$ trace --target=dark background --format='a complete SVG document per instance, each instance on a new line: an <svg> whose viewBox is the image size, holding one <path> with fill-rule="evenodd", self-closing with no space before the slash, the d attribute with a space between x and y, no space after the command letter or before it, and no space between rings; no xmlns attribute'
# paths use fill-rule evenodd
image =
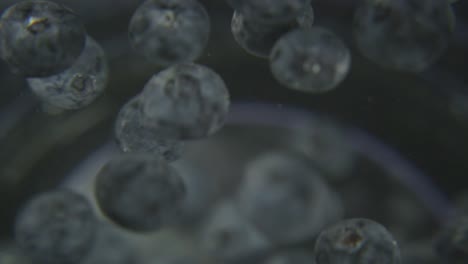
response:
<svg viewBox="0 0 468 264"><path fill-rule="evenodd" d="M233 101L263 101L276 103L285 106L292 105L327 115L345 124L363 129L398 151L401 155L426 173L444 191L454 198L458 192L467 189L468 165L468 49L468 2L461 0L454 5L457 21L457 28L446 54L429 70L421 74L408 74L382 69L364 59L356 50L351 37L351 24L355 1L323 0L312 0L317 24L328 27L340 35L352 51L352 64L350 73L343 83L335 90L325 94L316 95L297 92L282 87L272 78L267 61L250 56L235 43L230 31L231 10L222 0L202 0L211 15L212 27L211 38L203 56L198 62L210 66L222 76L230 89ZM29 91L23 79L10 73L4 64L0 62L0 182L1 200L0 217L9 219L18 204L33 193L55 185L77 162L85 157L101 143L112 137L113 121L121 105L132 96L139 92L148 78L160 69L149 64L131 50L126 37L126 31L129 19L140 1L64 1L59 1L69 6L82 16L86 23L88 33L100 42L108 54L111 72L109 84L105 94L87 108L58 115L48 115L43 112L39 102ZM9 4L16 1L1 1L0 12Z"/></svg>

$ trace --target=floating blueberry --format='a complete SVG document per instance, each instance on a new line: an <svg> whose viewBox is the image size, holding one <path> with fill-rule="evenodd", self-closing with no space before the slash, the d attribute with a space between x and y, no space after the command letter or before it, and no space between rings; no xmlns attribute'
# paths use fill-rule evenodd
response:
<svg viewBox="0 0 468 264"><path fill-rule="evenodd" d="M147 82L141 95L143 99L143 104L142 109L144 121L149 123L155 126L155 131L159 131L159 135L163 138L184 140L189 139L199 139L213 134L219 130L224 124L227 115L230 102L229 97L229 92L222 78L215 72L208 67L196 64L178 64L162 71L155 75Z"/></svg>
<svg viewBox="0 0 468 264"><path fill-rule="evenodd" d="M251 54L263 58L268 58L271 50L275 43L281 36L294 29L299 28L310 28L313 23L313 9L309 4L298 17L290 21L278 24L269 24L261 23L256 20L247 18L238 11L235 11L231 22L231 29L235 40L242 48Z"/></svg>
<svg viewBox="0 0 468 264"><path fill-rule="evenodd" d="M171 219L179 209L179 207L185 198L186 191L184 182L178 173L163 159L154 155L134 154L126 154L111 160L101 169L96 178L95 183L94 190L97 203L102 212L112 221L124 228L139 232L146 232L155 231L159 229Z"/></svg>
<svg viewBox="0 0 468 264"><path fill-rule="evenodd" d="M311 29L297 29L288 33L279 39L274 46L271 52L270 59L270 66L273 75L279 83L289 88L301 91L315 93L320 93L329 91L335 88L347 76L350 66L351 56L349 50L339 37L329 30L319 27L314 27Z"/></svg>
<svg viewBox="0 0 468 264"><path fill-rule="evenodd" d="M139 7L134 14L130 22L129 29L129 36L131 43L136 51L140 53L150 61L161 66L169 66L178 63L194 61L200 56L208 40L210 31L210 22L209 17L204 7L196 0L148 0Z"/></svg>
<svg viewBox="0 0 468 264"><path fill-rule="evenodd" d="M314 252L317 264L340 264L344 263L351 264L373 264L377 263L386 264L401 264L399 247L390 233L380 224L372 220L360 218L344 220L322 231L317 239Z"/></svg>
<svg viewBox="0 0 468 264"><path fill-rule="evenodd" d="M40 195L32 199L23 209L17 217L15 229L15 239L19 246L34 260L42 263L53 264L78 264L90 250L94 240L94 234L97 222L94 215L90 204L83 196L65 189L48 192Z"/></svg>
<svg viewBox="0 0 468 264"><path fill-rule="evenodd" d="M56 75L40 78L28 78L27 80L29 85L32 90L43 102L61 109L78 109L88 105L96 99L104 90L107 84L108 76L108 67L106 57L104 52L98 43L90 37L87 37L86 45L81 55L70 68Z"/></svg>
<svg viewBox="0 0 468 264"><path fill-rule="evenodd" d="M340 219L342 212L341 203L335 195L322 180L317 170L313 167L311 162L304 158L291 153L281 152L271 152L256 158L247 165L243 181L239 187L238 200L238 206L241 213L266 237L275 244L285 244L303 241L316 235L331 221L336 221Z"/></svg>
<svg viewBox="0 0 468 264"><path fill-rule="evenodd" d="M184 147L184 143L179 140L162 138L158 134L158 127L144 120L142 116L142 98L138 96L128 101L119 111L115 124L115 136L120 147L123 152L138 153L144 153L160 155L169 161L175 161L181 157Z"/></svg>
<svg viewBox="0 0 468 264"><path fill-rule="evenodd" d="M421 72L431 66L444 52L447 48L450 37L454 29L454 15L450 3L446 0L411 0L405 1L383 0L367 0L362 2L356 10L354 18L354 36L357 47L362 54L374 63L383 67L408 72Z"/></svg>
<svg viewBox="0 0 468 264"><path fill-rule="evenodd" d="M2 15L0 19L0 57L5 60L14 72L21 74L27 77L43 77L58 74L71 66L80 55L85 47L86 33L83 24L77 15L65 7L49 1L21 1L21 2L8 8Z"/></svg>

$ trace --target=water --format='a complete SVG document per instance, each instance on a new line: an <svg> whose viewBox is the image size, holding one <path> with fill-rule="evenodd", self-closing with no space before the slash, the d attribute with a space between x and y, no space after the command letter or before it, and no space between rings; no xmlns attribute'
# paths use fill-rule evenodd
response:
<svg viewBox="0 0 468 264"><path fill-rule="evenodd" d="M236 189L241 183L245 165L259 155L274 150L291 151L308 157L323 174L322 178L337 194L344 207L344 217L366 217L382 223L395 237L404 253L418 241L428 241L441 226L452 218L458 205L456 198L466 187L466 151L468 144L467 76L468 62L468 3L462 0L453 5L456 16L456 27L447 50L437 62L421 73L404 73L379 67L363 57L355 46L349 29L356 1L312 1L315 24L334 30L350 49L352 60L349 75L332 91L321 94L310 94L288 89L280 85L271 74L268 61L251 55L238 46L231 33L232 9L220 0L200 0L210 15L211 33L209 42L198 62L215 70L224 80L231 95L231 107L225 127L208 138L186 142L182 159L173 163L191 187L188 194L189 200L180 218L164 230L149 234L137 234L116 228L98 211L92 192L94 176L105 163L120 152L114 138L114 121L121 106L133 96L139 93L148 79L163 68L153 65L131 48L127 34L128 24L133 13L142 1L79 1L57 0L81 15L89 34L103 47L109 62L109 81L103 94L93 103L79 110L64 111L43 103L29 90L25 79L11 73L4 63L0 62L0 214L0 238L7 244L12 243L14 220L19 208L34 195L61 186L66 186L86 195L93 204L96 214L123 241L122 245L141 261L161 258L173 264L191 260L200 263L208 263L222 257L212 253L201 243L203 228L213 208L220 202L235 197ZM271 245L261 242L259 250L245 251L237 260L251 260L274 254L278 249L303 248L311 251L314 239L312 234L306 239L285 245ZM227 250L250 241L254 245L259 238L251 235L236 237L228 228L212 239ZM1 1L1 10L18 1Z"/></svg>

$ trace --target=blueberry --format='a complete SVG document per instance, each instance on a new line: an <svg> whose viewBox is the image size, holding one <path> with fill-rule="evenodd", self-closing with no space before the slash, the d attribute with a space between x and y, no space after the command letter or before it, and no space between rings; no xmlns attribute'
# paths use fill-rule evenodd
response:
<svg viewBox="0 0 468 264"><path fill-rule="evenodd" d="M377 263L382 264L401 264L399 247L394 239L384 226L370 219L356 218L341 221L323 230L318 237L316 242L314 252L317 264L373 264Z"/></svg>
<svg viewBox="0 0 468 264"><path fill-rule="evenodd" d="M272 73L278 82L287 87L292 89L306 92L317 93L326 92L335 88L338 84L342 82L347 75L350 67L351 55L346 45L342 42L340 38L330 31L320 27L312 27L312 29L297 29L288 33L280 38L273 47L270 57L270 65Z"/></svg>
<svg viewBox="0 0 468 264"><path fill-rule="evenodd" d="M134 14L130 22L129 29L129 36L131 43L136 51L140 53L150 61L161 66L167 66L184 62L191 62L197 59L201 54L208 40L210 31L210 22L209 17L204 7L196 0L148 0L139 7Z"/></svg>
<svg viewBox="0 0 468 264"><path fill-rule="evenodd" d="M276 244L285 244L307 240L317 234L328 222L338 220L342 213L341 203L335 195L321 179L320 175L311 162L301 156L284 152L270 152L256 158L247 165L243 179L238 191L238 204L240 212L258 229L261 234Z"/></svg>
<svg viewBox="0 0 468 264"><path fill-rule="evenodd" d="M88 105L96 99L104 90L107 84L108 76L108 66L104 52L98 43L88 36L85 48L80 56L70 68L56 75L40 78L28 78L27 81L32 90L43 102L61 109L78 109Z"/></svg>
<svg viewBox="0 0 468 264"><path fill-rule="evenodd" d="M86 34L83 24L77 15L65 7L49 1L23 1L6 9L0 19L0 57L5 60L14 72L21 74L27 77L44 77L60 73L71 66L80 55L85 46Z"/></svg>
<svg viewBox="0 0 468 264"><path fill-rule="evenodd" d="M94 191L97 203L102 212L112 221L118 225L129 230L140 232L149 232L158 230L168 223L172 217L175 217L178 210L185 198L186 190L184 182L178 173L163 159L154 155L134 154L126 154L115 158L110 161L101 169L96 178L95 182Z"/></svg>
<svg viewBox="0 0 468 264"><path fill-rule="evenodd" d="M183 152L184 144L182 141L172 139L168 139L158 136L158 127L144 120L142 116L142 98L138 96L128 101L119 111L115 124L115 136L120 147L123 152L136 153L146 153L160 155L169 161L174 161L180 158Z"/></svg>
<svg viewBox="0 0 468 264"><path fill-rule="evenodd" d="M80 263L84 256L89 252L94 240L94 234L97 223L90 204L83 196L68 190L63 189L44 193L32 199L22 210L17 218L15 228L15 239L18 244L30 257L36 261L51 264L71 264Z"/></svg>
<svg viewBox="0 0 468 264"><path fill-rule="evenodd" d="M224 124L230 103L228 90L222 78L215 72L209 68L201 65L193 64L178 64L156 74L147 82L141 95L143 99L143 103L142 110L145 122L151 123L163 138L168 138L184 140L202 138L213 134L219 130Z"/></svg>
<svg viewBox="0 0 468 264"><path fill-rule="evenodd" d="M368 0L361 3L355 12L353 29L356 45L360 52L371 61L382 67L408 72L419 72L423 71L433 64L443 53L447 49L449 40L454 28L454 15L450 4L445 0L412 0L404 1L382 0Z"/></svg>
<svg viewBox="0 0 468 264"><path fill-rule="evenodd" d="M231 22L231 29L235 40L242 48L251 54L263 58L268 58L271 50L276 41L284 34L296 28L310 28L313 22L313 11L311 6L309 4L298 17L290 21L278 24L267 24L259 22L256 20L247 18L238 11L235 11Z"/></svg>

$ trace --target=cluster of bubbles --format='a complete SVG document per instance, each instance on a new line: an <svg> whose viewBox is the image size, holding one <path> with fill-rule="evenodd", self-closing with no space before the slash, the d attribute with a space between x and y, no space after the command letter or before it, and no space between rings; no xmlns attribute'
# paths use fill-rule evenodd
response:
<svg viewBox="0 0 468 264"><path fill-rule="evenodd" d="M115 136L123 153L107 162L95 177L93 193L99 210L108 221L129 232L142 233L160 232L177 221L189 201L190 185L173 163L183 155L184 142L203 139L213 135L223 127L230 107L229 91L222 78L214 70L195 62L203 52L210 35L210 20L204 6L196 0L147 0L138 7L128 25L129 41L135 50L152 63L165 68L151 77L138 95L132 98L119 110L115 125ZM368 264L380 263L401 264L399 245L387 229L376 221L364 218L344 218L343 202L322 177L323 171L310 162L316 153L299 154L279 151L259 155L245 167L244 174L234 193L217 201L196 235L201 246L221 261L239 261L258 252L281 248L265 259L264 263ZM62 109L78 109L90 104L102 93L107 84L108 68L104 51L86 31L77 14L65 7L48 1L22 1L4 11L0 19L0 57L16 72L24 76L32 90L44 103ZM317 93L333 90L344 80L350 68L351 54L345 43L331 30L313 25L313 9L309 0L228 0L234 10L231 27L234 39L249 53L269 60L272 74L284 86L301 91ZM19 248L37 263L52 264L107 263L139 263L138 255L114 235L96 214L86 197L69 189L59 189L40 194L27 203L17 216L15 238ZM408 72L420 72L437 60L447 47L447 40L454 28L454 19L450 3L444 0L366 0L357 8L353 30L357 46L363 55L380 66ZM468 259L468 222L464 217L439 234L436 250L441 259L456 263L466 263ZM290 250L288 246L313 239L315 243L312 251ZM15 258L0 254L0 263L5 258ZM175 259L166 263L178 263L185 260ZM316 156L326 162L333 158Z"/></svg>

